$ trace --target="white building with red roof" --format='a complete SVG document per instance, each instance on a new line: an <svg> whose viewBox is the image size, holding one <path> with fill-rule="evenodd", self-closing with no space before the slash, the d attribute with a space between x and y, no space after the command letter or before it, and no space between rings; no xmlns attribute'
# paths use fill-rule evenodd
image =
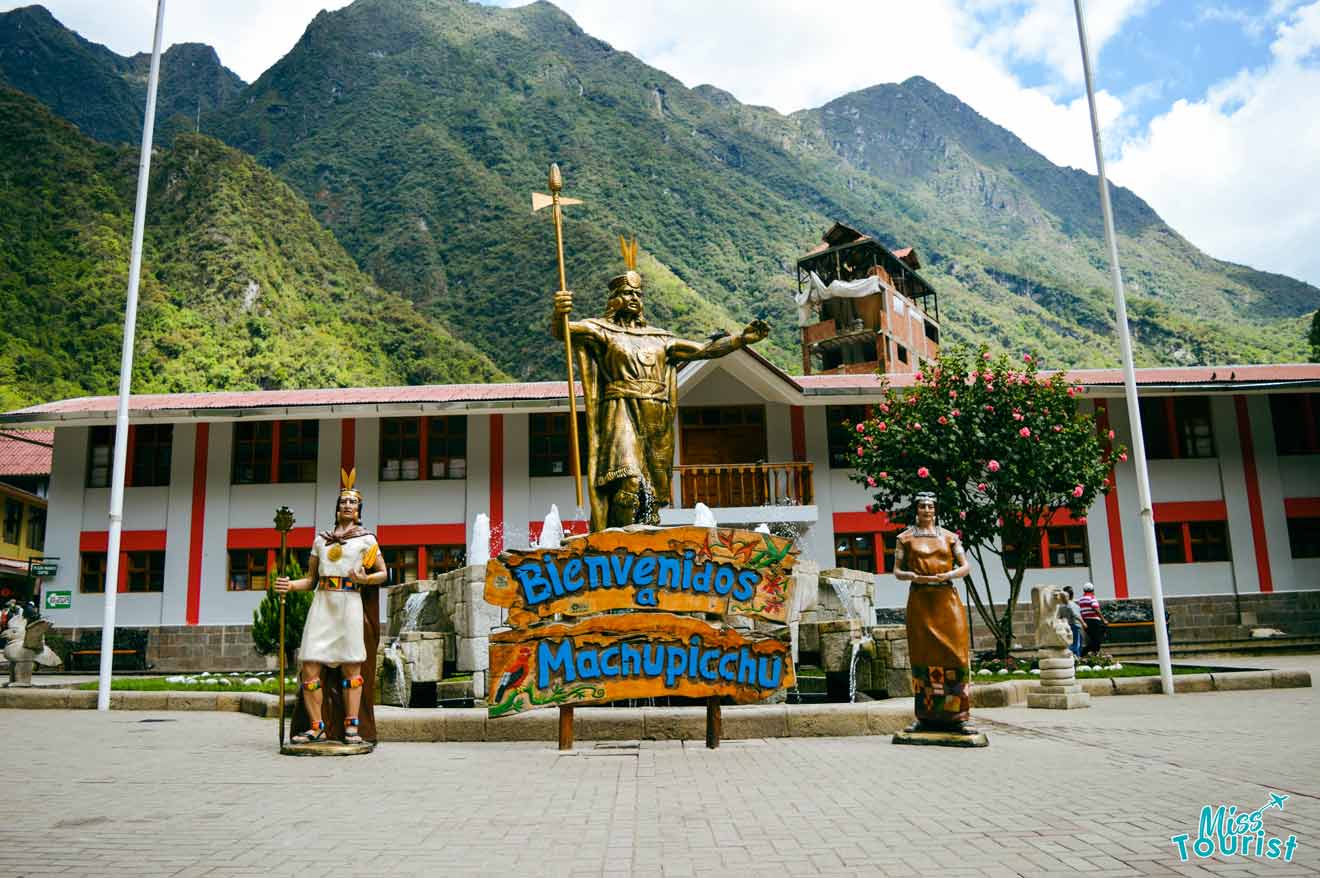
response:
<svg viewBox="0 0 1320 878"><path fill-rule="evenodd" d="M357 468L367 525L377 533L396 580L423 578L461 564L475 516L485 512L494 524L494 549L525 547L554 503L572 531L586 529L569 474L566 386L562 381L500 384L147 395L133 397L118 617L123 626L246 626L271 573L278 538L271 521L278 505L290 505L297 519L291 544L305 551L317 529L329 526L340 468ZM1138 373L1166 595L1236 597L1315 591L1320 583L1320 364L1144 369ZM846 438L837 427L880 399L881 385L875 374L788 375L751 351L689 365L680 372L674 490L663 523L690 523L698 499L711 507L721 524L791 521L804 528L803 556L825 568L846 567L874 573L877 606L902 606L905 592L889 573L894 524L865 510L871 499L846 468ZM46 589L70 593L69 607L45 610L61 628L96 626L102 618L114 396L65 400L0 414L0 425L54 431L46 553L64 559ZM1080 520L1050 528L1026 583L1095 584L1101 598L1147 597L1134 476L1130 462L1115 472L1116 489ZM1125 444L1131 444L1119 370L1077 370L1069 375ZM889 380L899 387L913 378L899 373Z"/></svg>

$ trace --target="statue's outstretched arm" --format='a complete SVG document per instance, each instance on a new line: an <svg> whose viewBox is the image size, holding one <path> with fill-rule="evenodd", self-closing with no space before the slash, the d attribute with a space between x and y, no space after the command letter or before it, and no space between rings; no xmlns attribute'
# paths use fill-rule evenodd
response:
<svg viewBox="0 0 1320 878"><path fill-rule="evenodd" d="M679 339L671 343L669 350L670 359L677 362L705 359L713 359L725 356L737 350L759 342L768 336L770 328L765 321L758 319L748 324L739 335L727 335L703 345L697 342Z"/></svg>

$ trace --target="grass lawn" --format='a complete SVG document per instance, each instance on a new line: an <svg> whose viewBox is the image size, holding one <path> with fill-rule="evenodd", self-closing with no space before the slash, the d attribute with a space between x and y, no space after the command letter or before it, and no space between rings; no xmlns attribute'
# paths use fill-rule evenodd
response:
<svg viewBox="0 0 1320 878"><path fill-rule="evenodd" d="M1121 668L1086 671L1077 671L1076 679L1158 676L1160 671L1157 665L1125 665ZM983 675L974 672L973 677L974 681L983 683L1017 679L1038 679L1038 675L1027 673L1016 673ZM1172 672L1177 675L1210 673L1212 668L1197 666L1181 666L1175 665Z"/></svg>
<svg viewBox="0 0 1320 878"><path fill-rule="evenodd" d="M204 677L189 674L169 677L122 677L112 679L112 691L174 691L197 692L263 692L278 695L278 682L276 677L245 674L235 676L219 675ZM295 676L286 677L286 694L296 694L299 685ZM471 673L449 675L443 682L471 680ZM76 688L84 690L96 690L99 683L92 681L81 684ZM244 682L254 680L259 682Z"/></svg>

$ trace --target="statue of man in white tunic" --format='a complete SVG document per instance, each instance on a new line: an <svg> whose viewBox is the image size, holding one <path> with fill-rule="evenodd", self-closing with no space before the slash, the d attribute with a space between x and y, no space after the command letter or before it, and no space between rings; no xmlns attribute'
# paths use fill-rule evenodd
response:
<svg viewBox="0 0 1320 878"><path fill-rule="evenodd" d="M277 592L315 590L301 640L300 684L309 728L290 739L295 744L314 743L327 740L326 722L323 716L325 668L339 668L338 678L343 690L343 739L345 744L362 744L364 730L373 739L374 733L363 728L360 718L364 681L362 670L369 657L367 641L375 630L364 612L363 589L373 590L387 580L387 570L374 535L361 526L362 496L353 487L356 472L341 472L342 486L337 501L334 527L319 534L313 544L305 578L293 580L281 576L275 582Z"/></svg>

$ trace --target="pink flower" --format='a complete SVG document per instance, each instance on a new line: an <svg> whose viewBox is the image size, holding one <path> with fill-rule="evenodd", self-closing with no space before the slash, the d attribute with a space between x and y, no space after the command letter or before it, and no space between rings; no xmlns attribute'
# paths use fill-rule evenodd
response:
<svg viewBox="0 0 1320 878"><path fill-rule="evenodd" d="M1023 354L1023 362L1030 363L1032 360L1032 356L1029 354Z"/></svg>
<svg viewBox="0 0 1320 878"><path fill-rule="evenodd" d="M923 428L919 421L912 424L912 429L915 431L919 431Z"/></svg>
<svg viewBox="0 0 1320 878"><path fill-rule="evenodd" d="M923 466L918 468L917 472L918 478L928 478L930 474L929 469Z"/></svg>
<svg viewBox="0 0 1320 878"><path fill-rule="evenodd" d="M882 432L887 431L887 422L881 421L878 425L878 430Z"/></svg>
<svg viewBox="0 0 1320 878"><path fill-rule="evenodd" d="M1073 489L1072 493L1075 498L1079 498L1084 494L1084 489L1082 485L1078 484Z"/></svg>
<svg viewBox="0 0 1320 878"><path fill-rule="evenodd" d="M961 520L965 520L966 518L966 511L964 511L960 510L959 515Z"/></svg>
<svg viewBox="0 0 1320 878"><path fill-rule="evenodd" d="M867 486L875 488L877 484L876 480L872 477L868 476L866 480Z"/></svg>
<svg viewBox="0 0 1320 878"><path fill-rule="evenodd" d="M960 410L956 408L950 411L950 416L957 418L960 414Z"/></svg>
<svg viewBox="0 0 1320 878"><path fill-rule="evenodd" d="M1115 431L1111 429L1107 434L1109 440L1115 440Z"/></svg>
<svg viewBox="0 0 1320 878"><path fill-rule="evenodd" d="M859 445L856 450L856 452L859 457L863 455L863 447Z"/></svg>
<svg viewBox="0 0 1320 878"><path fill-rule="evenodd" d="M977 488L979 492L985 493L987 490L987 484L983 482L982 483L978 483Z"/></svg>
<svg viewBox="0 0 1320 878"><path fill-rule="evenodd" d="M1012 416L1014 420L1018 421L1022 421L1025 417L1019 412L1015 411Z"/></svg>
<svg viewBox="0 0 1320 878"><path fill-rule="evenodd" d="M1077 385L1074 389L1076 393L1080 395L1084 393L1084 389L1082 385Z"/></svg>
<svg viewBox="0 0 1320 878"><path fill-rule="evenodd" d="M924 377L923 372L919 371L914 374L914 381L922 381Z"/></svg>
<svg viewBox="0 0 1320 878"><path fill-rule="evenodd" d="M1031 436L1030 428L1026 427L1022 427L1019 431L1019 436L1023 438L1027 438Z"/></svg>
<svg viewBox="0 0 1320 878"><path fill-rule="evenodd" d="M955 390L949 390L949 398L956 399L959 393Z"/></svg>
<svg viewBox="0 0 1320 878"><path fill-rule="evenodd" d="M1081 516L1075 519L1078 524L1086 524L1087 520L1087 516Z"/></svg>
<svg viewBox="0 0 1320 878"><path fill-rule="evenodd" d="M940 416L938 419L938 423L942 425L946 425L948 421L945 416Z"/></svg>
<svg viewBox="0 0 1320 878"><path fill-rule="evenodd" d="M992 459L987 462L987 468L991 473L1000 471L1000 463L996 460Z"/></svg>
<svg viewBox="0 0 1320 878"><path fill-rule="evenodd" d="M985 361L989 361L991 358L991 354L987 351L982 354L982 356Z"/></svg>
<svg viewBox="0 0 1320 878"><path fill-rule="evenodd" d="M878 474L880 479L888 479L889 475L886 471L882 471Z"/></svg>
<svg viewBox="0 0 1320 878"><path fill-rule="evenodd" d="M880 403L878 407L882 413L889 413L890 409L888 405L884 403Z"/></svg>
<svg viewBox="0 0 1320 878"><path fill-rule="evenodd" d="M1118 459L1122 462L1126 462L1128 460L1128 456L1126 452L1121 452Z"/></svg>
<svg viewBox="0 0 1320 878"><path fill-rule="evenodd" d="M984 407L985 411L994 413L994 406L990 404L986 404Z"/></svg>
<svg viewBox="0 0 1320 878"><path fill-rule="evenodd" d="M1055 424L1057 425L1053 425L1053 431L1057 433L1062 431L1062 429L1063 429L1061 425Z"/></svg>
<svg viewBox="0 0 1320 878"><path fill-rule="evenodd" d="M858 423L856 426L856 432L860 433L864 432L865 428L864 423Z"/></svg>
<svg viewBox="0 0 1320 878"><path fill-rule="evenodd" d="M996 521L996 525L1000 527L1002 527L1004 522L1003 518L1002 517L997 517Z"/></svg>

